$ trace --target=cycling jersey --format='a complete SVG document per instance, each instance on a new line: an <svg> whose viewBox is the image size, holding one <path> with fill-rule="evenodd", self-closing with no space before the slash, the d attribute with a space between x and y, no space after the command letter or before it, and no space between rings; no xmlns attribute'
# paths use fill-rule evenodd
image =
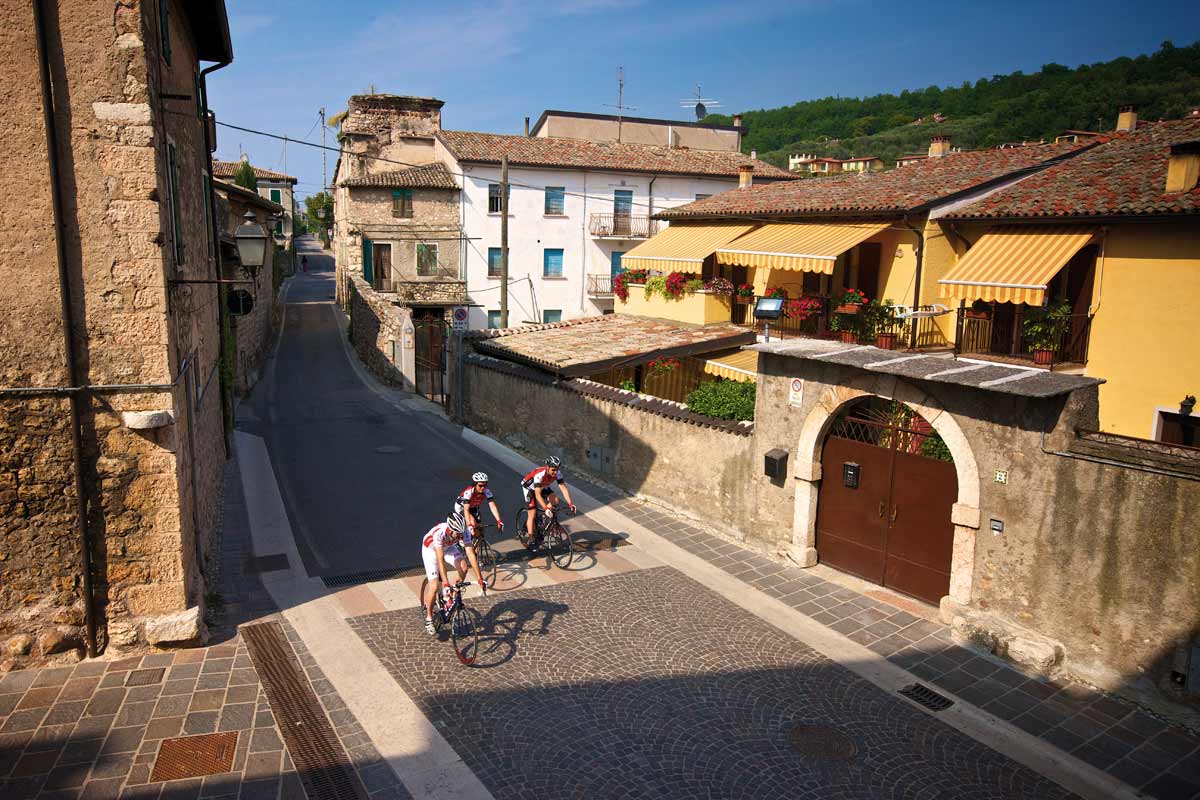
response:
<svg viewBox="0 0 1200 800"><path fill-rule="evenodd" d="M461 544L472 547L473 543L468 529L461 534L456 533L450 529L448 523L440 523L430 530L422 540L423 551L438 548L446 549Z"/></svg>
<svg viewBox="0 0 1200 800"><path fill-rule="evenodd" d="M564 476L560 468L555 476L555 471L549 467L539 467L526 475L522 481L522 487L527 495L535 489L548 488L554 483L565 484Z"/></svg>
<svg viewBox="0 0 1200 800"><path fill-rule="evenodd" d="M468 487L454 499L454 510L463 515L468 508L477 515L479 507L483 504L484 501L491 502L494 500L494 495L487 487L480 491L473 485Z"/></svg>

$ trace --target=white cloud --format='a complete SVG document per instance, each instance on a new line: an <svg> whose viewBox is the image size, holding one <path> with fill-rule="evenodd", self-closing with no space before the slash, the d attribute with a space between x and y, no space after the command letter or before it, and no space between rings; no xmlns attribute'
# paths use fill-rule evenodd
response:
<svg viewBox="0 0 1200 800"><path fill-rule="evenodd" d="M254 33L260 30L268 28L274 24L277 19L276 15L257 13L236 13L230 15L229 20L230 29L233 36L239 39Z"/></svg>

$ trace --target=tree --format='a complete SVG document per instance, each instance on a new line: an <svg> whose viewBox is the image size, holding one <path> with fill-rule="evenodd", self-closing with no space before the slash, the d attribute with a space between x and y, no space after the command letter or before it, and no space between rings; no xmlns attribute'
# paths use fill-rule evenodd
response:
<svg viewBox="0 0 1200 800"><path fill-rule="evenodd" d="M242 160L234 176L234 183L242 187L252 191L257 191L257 180L253 168L248 161Z"/></svg>
<svg viewBox="0 0 1200 800"><path fill-rule="evenodd" d="M328 245L328 233L334 223L333 197L327 190L305 197L306 217L318 232L323 243Z"/></svg>

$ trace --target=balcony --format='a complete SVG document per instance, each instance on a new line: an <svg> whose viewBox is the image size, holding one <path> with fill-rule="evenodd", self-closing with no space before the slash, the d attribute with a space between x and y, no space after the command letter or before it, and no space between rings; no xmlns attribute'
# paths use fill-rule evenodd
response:
<svg viewBox="0 0 1200 800"><path fill-rule="evenodd" d="M609 274L589 274L587 277L587 285L586 290L589 297L600 299L609 299L613 297L612 284L612 276Z"/></svg>
<svg viewBox="0 0 1200 800"><path fill-rule="evenodd" d="M435 278L404 280L392 280L392 290L396 295L397 301L405 305L459 305L467 303L467 290L466 281Z"/></svg>
<svg viewBox="0 0 1200 800"><path fill-rule="evenodd" d="M1090 333L1090 316L1086 314L1073 314L1068 317L1062 331L1050 348L1036 351L1025 336L1023 321L1026 307L995 303L990 311L966 312L959 321L956 354L1012 363L1034 363L1044 366L1082 367L1087 362Z"/></svg>
<svg viewBox="0 0 1200 800"><path fill-rule="evenodd" d="M909 349L915 332L916 349L947 349L952 345L945 333L953 329L953 319L931 306L919 306L916 311L924 312L930 316L917 316L907 319L894 319L867 333L834 330L834 314L829 297L806 296L819 302L819 309L804 320L784 317L769 321L771 337L779 339L802 338L839 339L894 349ZM766 321L755 319L753 313L757 297L735 298L731 311L731 323L754 330L761 335L766 333Z"/></svg>
<svg viewBox="0 0 1200 800"><path fill-rule="evenodd" d="M589 224L590 235L596 238L635 239L649 237L658 232L658 223L645 216L605 213L595 213L590 215Z"/></svg>

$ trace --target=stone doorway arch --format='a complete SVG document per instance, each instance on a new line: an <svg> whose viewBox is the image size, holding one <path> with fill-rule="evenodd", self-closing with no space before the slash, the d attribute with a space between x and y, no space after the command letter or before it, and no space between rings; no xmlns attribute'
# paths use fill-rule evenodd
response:
<svg viewBox="0 0 1200 800"><path fill-rule="evenodd" d="M795 490L791 557L802 566L809 567L818 563L816 544L816 523L820 482L822 478L821 456L826 437L835 419L849 403L864 397L876 397L903 403L923 417L942 438L952 454L958 481L958 495L950 513L954 531L949 594L941 602L943 620L953 615L955 606L969 604L974 570L975 541L980 522L979 498L980 484L977 463L969 443L955 418L935 399L914 386L899 379L876 380L872 378L867 386L826 386L803 424L795 452Z"/></svg>

